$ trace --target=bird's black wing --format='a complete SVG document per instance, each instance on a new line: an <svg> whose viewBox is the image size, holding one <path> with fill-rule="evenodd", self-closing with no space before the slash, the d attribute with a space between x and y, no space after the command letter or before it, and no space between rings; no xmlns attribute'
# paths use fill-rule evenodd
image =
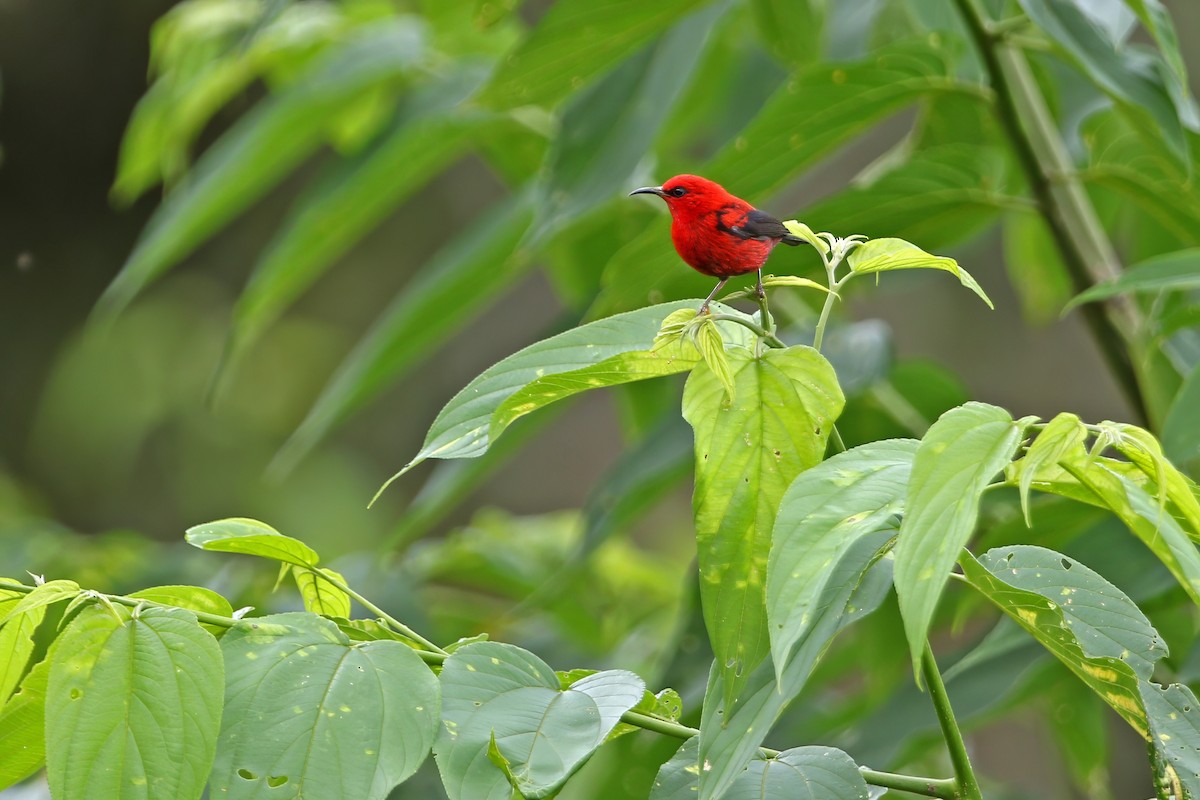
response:
<svg viewBox="0 0 1200 800"><path fill-rule="evenodd" d="M795 246L804 243L804 240L791 234L779 220L764 211L755 209L748 212L744 217L740 225L732 227L730 231L743 238L768 239L778 239L786 244Z"/></svg>

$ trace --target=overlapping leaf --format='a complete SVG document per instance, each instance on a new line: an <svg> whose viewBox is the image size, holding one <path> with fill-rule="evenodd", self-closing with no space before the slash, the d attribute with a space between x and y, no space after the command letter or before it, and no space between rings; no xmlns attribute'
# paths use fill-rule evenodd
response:
<svg viewBox="0 0 1200 800"><path fill-rule="evenodd" d="M352 796L366 800L382 800L421 765L431 749L439 715L439 688L436 678L412 648L395 641L352 642L334 623L307 613L289 613L253 619L230 630L220 641L226 666L225 715L212 774L213 791L229 798L288 798Z"/></svg>
<svg viewBox="0 0 1200 800"><path fill-rule="evenodd" d="M17 693L0 708L0 752L5 754L0 760L0 791L31 776L45 765L45 712L47 684L49 675L49 660L43 660L35 665L24 678Z"/></svg>
<svg viewBox="0 0 1200 800"><path fill-rule="evenodd" d="M728 352L734 392L730 402L722 379L706 366L695 369L685 385L682 413L695 432L696 480L693 501L704 616L716 658L725 680L726 701L730 701L768 651L764 597L770 534L780 500L797 474L821 461L832 425L845 402L831 365L818 353L807 346L768 350L758 358L741 349Z"/></svg>
<svg viewBox="0 0 1200 800"><path fill-rule="evenodd" d="M83 610L60 636L50 669L46 698L46 763L51 791L57 796L86 800L106 798L200 798L212 764L222 712L220 701L224 674L218 643L186 610L159 608L144 609L132 616L127 609L94 607Z"/></svg>
<svg viewBox="0 0 1200 800"><path fill-rule="evenodd" d="M591 674L562 689L557 675L538 657L513 645L480 641L455 649L442 668L443 724L434 749L446 791L452 800L509 800L516 788L526 798L550 797L604 741L626 712L640 702L646 687L639 677L623 670L611 670Z"/></svg>
<svg viewBox="0 0 1200 800"><path fill-rule="evenodd" d="M930 254L909 242L895 238L881 238L869 240L853 250L846 260L850 268L855 274L868 274L907 269L933 269L946 271L958 278L963 285L970 289L991 308L995 307L974 278L953 259Z"/></svg>
<svg viewBox="0 0 1200 800"><path fill-rule="evenodd" d="M1015 455L1029 420L1014 421L1005 409L973 401L946 413L929 429L915 455L906 502L906 509L896 550L895 580L898 598L913 661L914 673L919 673L919 662L926 645L926 636L936 606L959 552L974 531L982 492Z"/></svg>

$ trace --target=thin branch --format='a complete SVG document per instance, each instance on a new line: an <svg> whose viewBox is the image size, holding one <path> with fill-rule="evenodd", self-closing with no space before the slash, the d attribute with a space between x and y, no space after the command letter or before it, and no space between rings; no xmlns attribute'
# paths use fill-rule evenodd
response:
<svg viewBox="0 0 1200 800"><path fill-rule="evenodd" d="M965 743L953 712L946 689L931 649L927 642L921 661L922 676L929 689L955 772L958 791L954 796L963 800L982 800L982 795L967 753Z"/></svg>
<svg viewBox="0 0 1200 800"><path fill-rule="evenodd" d="M1121 262L1105 233L1088 198L1023 54L989 31L989 21L974 0L954 0L987 71L995 97L999 119L1067 269L1076 293L1122 273ZM1084 318L1113 375L1136 412L1144 422L1149 415L1127 344L1132 342L1141 323L1136 309L1126 298L1116 298L1105 305L1093 304L1083 307Z"/></svg>
<svg viewBox="0 0 1200 800"><path fill-rule="evenodd" d="M343 582L331 576L326 572L318 570L308 570L319 579L324 580L344 592L358 602L365 608L382 619L397 632L422 645L430 651L444 656L448 654L445 650L422 636L403 623L388 614L351 588Z"/></svg>

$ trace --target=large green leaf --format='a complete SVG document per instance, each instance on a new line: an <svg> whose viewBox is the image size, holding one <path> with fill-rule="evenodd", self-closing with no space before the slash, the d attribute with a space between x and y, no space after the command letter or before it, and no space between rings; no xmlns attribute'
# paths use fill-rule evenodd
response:
<svg viewBox="0 0 1200 800"><path fill-rule="evenodd" d="M269 525L252 519L242 518L230 518L195 526L187 530L185 537L188 543L203 550L249 554L302 567L316 567L319 561L319 555L307 545L297 539L281 534Z"/></svg>
<svg viewBox="0 0 1200 800"><path fill-rule="evenodd" d="M624 59L650 38L667 28L686 13L700 6L706 0L660 0L651 4L638 0L558 0L546 13L530 36L506 57L479 99L484 104L500 108L533 105L550 106Z"/></svg>
<svg viewBox="0 0 1200 800"><path fill-rule="evenodd" d="M1148 678L1154 661L1166 653L1164 644L1141 612L1122 592L1085 566L1056 552L1030 545L992 549L978 561L964 551L959 561L968 582L1032 635L1144 736L1147 730L1138 690L1139 678ZM1137 650L1127 647L1126 642L1139 646Z"/></svg>
<svg viewBox="0 0 1200 800"><path fill-rule="evenodd" d="M440 676L443 698L443 727L438 736L435 752L445 789L452 800L509 800L515 787L526 798L550 797L602 743L624 713L641 701L646 688L640 678L622 669L593 673L561 689L558 675L536 656L512 645L482 641L455 649L444 665ZM502 761L502 769L492 761Z"/></svg>
<svg viewBox="0 0 1200 800"><path fill-rule="evenodd" d="M199 626L190 611L151 607L132 614L127 608L94 606L83 610L60 636L50 669L46 700L46 758L49 783L54 796L77 798L200 798L213 760L222 711L220 699L225 674L216 638Z"/></svg>
<svg viewBox="0 0 1200 800"><path fill-rule="evenodd" d="M0 753L5 754L0 760L0 791L29 777L42 768L45 762L45 709L47 684L50 670L49 658L34 665L21 683L18 692L0 708Z"/></svg>
<svg viewBox="0 0 1200 800"><path fill-rule="evenodd" d="M806 0L751 0L750 5L759 35L774 57L787 66L795 67L809 64L821 58L824 9L823 3Z"/></svg>
<svg viewBox="0 0 1200 800"><path fill-rule="evenodd" d="M671 312L697 306L700 301L688 300L654 306L592 322L534 344L499 362L474 379L443 408L427 433L423 447L396 477L427 459L476 457L485 451L513 420L552 402L586 390L681 372L692 368L699 356L685 341L656 351L651 349L661 325ZM726 341L747 341L743 327L722 322L722 330ZM735 309L713 306L723 314L739 314Z"/></svg>
<svg viewBox="0 0 1200 800"><path fill-rule="evenodd" d="M835 635L850 624L878 608L890 591L892 582L891 561L878 559L895 537L895 529L866 534L856 539L831 567L822 595L811 611L812 621L779 672L770 660L764 661L752 674L737 698L731 704L724 701L723 676L715 663L711 673L701 722L700 755L706 767L700 778L700 799L709 800L720 797L755 756L768 733L790 703L798 696Z"/></svg>
<svg viewBox="0 0 1200 800"><path fill-rule="evenodd" d="M495 116L478 113L456 112L455 107L478 81L477 74L457 74L426 89L400 113L390 129L366 152L353 159L336 162L316 185L297 201L287 221L259 259L234 311L231 348L236 357L340 256L380 222L392 210L465 151L472 138L494 122Z"/></svg>
<svg viewBox="0 0 1200 800"><path fill-rule="evenodd" d="M220 642L226 665L225 712L212 779L213 794L231 798L264 798L350 797L381 800L413 773L428 756L439 718L439 688L435 676L410 647L395 641L352 642L334 623L306 613L289 613L252 619L230 630Z"/></svg>
<svg viewBox="0 0 1200 800"><path fill-rule="evenodd" d="M831 366L817 351L807 347L768 350L757 358L738 348L727 353L736 397L729 403L723 382L707 365L694 369L684 389L683 414L695 432L696 477L693 504L704 616L729 703L768 651L764 594L771 533L780 500L797 474L821 462L832 425L842 410L844 399Z"/></svg>
<svg viewBox="0 0 1200 800"><path fill-rule="evenodd" d="M397 296L342 363L277 456L274 467L289 469L328 434L332 429L427 357L436 345L531 268L534 262L520 246L533 218L529 195L521 195L497 207L423 266L418 276Z"/></svg>
<svg viewBox="0 0 1200 800"><path fill-rule="evenodd" d="M865 445L834 456L797 476L783 497L774 526L766 582L766 606L773 662L780 671L789 661L793 649L815 622L813 610L832 575L829 566L837 563L857 539L891 525L893 515L902 513L911 467L918 444L915 440L889 440Z"/></svg>
<svg viewBox="0 0 1200 800"><path fill-rule="evenodd" d="M1076 0L1020 0L1021 5L1032 20L1047 33L1052 43L1080 67L1087 77L1120 102L1124 111L1145 128L1147 136L1166 138L1182 162L1186 156L1186 141L1178 112L1160 74L1151 60L1129 51L1123 51L1081 10Z"/></svg>
<svg viewBox="0 0 1200 800"><path fill-rule="evenodd" d="M314 64L306 77L287 90L264 101L226 133L198 162L188 183L167 198L151 220L130 257L100 299L97 312L107 316L120 312L139 292L264 193L298 163L314 151L327 134L330 116L368 92L407 75L424 52L422 28L411 19L386 20L364 29L346 43Z"/></svg>
<svg viewBox="0 0 1200 800"><path fill-rule="evenodd" d="M1068 412L1063 412L1056 416L1039 432L1020 463L1019 471L1019 487L1021 504L1027 526L1033 527L1029 509L1029 494L1034 478L1047 466L1055 466L1062 460L1070 455L1081 452L1088 435L1079 417Z"/></svg>
<svg viewBox="0 0 1200 800"><path fill-rule="evenodd" d="M1014 421L1005 409L973 401L943 414L922 439L914 460L899 541L895 553L895 583L915 673L919 674L919 661L926 647L926 636L935 609L959 552L972 535L978 517L980 498L991 481L1014 457L1029 420Z"/></svg>
<svg viewBox="0 0 1200 800"><path fill-rule="evenodd" d="M1200 288L1200 248L1192 248L1158 256L1130 267L1115 280L1095 285L1072 299L1067 305L1068 309L1082 304L1105 299L1122 294L1151 293L1170 291L1184 291Z"/></svg>
<svg viewBox="0 0 1200 800"><path fill-rule="evenodd" d="M808 746L787 750L769 759L759 758L750 762L721 796L725 800L868 800L871 794L859 768L847 754L835 748L820 746ZM686 741L673 758L660 768L650 800L684 800L697 797L703 772L698 756L697 739L693 738Z"/></svg>

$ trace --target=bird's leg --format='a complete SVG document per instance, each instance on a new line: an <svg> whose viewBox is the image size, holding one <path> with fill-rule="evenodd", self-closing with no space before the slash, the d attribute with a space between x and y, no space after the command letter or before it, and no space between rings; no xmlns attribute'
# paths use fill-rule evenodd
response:
<svg viewBox="0 0 1200 800"><path fill-rule="evenodd" d="M728 278L722 278L714 289L706 299L699 309L698 314L704 314L709 313L709 306L712 301L718 292L724 287L728 280Z"/></svg>
<svg viewBox="0 0 1200 800"><path fill-rule="evenodd" d="M761 268L758 269L757 274L756 296L758 304L760 308L760 323L768 333L774 334L774 321L769 312L767 298L764 285L763 286Z"/></svg>
<svg viewBox="0 0 1200 800"><path fill-rule="evenodd" d="M757 296L760 300L765 299L766 295L763 283L761 267L757 271L757 279L756 292Z"/></svg>

